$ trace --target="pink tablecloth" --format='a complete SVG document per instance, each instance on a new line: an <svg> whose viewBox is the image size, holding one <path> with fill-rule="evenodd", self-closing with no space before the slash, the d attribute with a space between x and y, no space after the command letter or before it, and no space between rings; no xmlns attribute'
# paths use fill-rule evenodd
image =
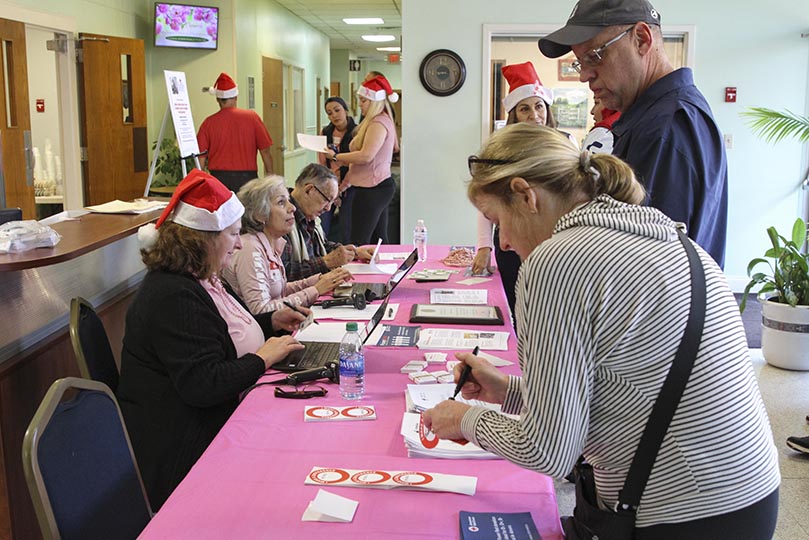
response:
<svg viewBox="0 0 809 540"><path fill-rule="evenodd" d="M361 403L375 405L378 420L336 423L303 423L304 406L317 404L344 405L336 385L327 383L328 397L305 400L274 399L271 386L258 387L245 399L192 470L141 534L142 539L320 539L459 539L459 511L531 512L543 539L562 539L552 480L542 475L524 470L504 460L449 460L408 458L399 429L405 406L404 391L409 379L398 371L406 361L423 357L417 348L367 348L366 353L366 394ZM475 496L445 493L330 487L326 490L360 501L353 523L301 522L301 517L309 502L314 498L320 486L303 485L312 466L354 469L411 470L475 476L479 479ZM410 304L429 303L429 289L464 279L459 271L448 283L418 283L407 278L395 291L390 301L401 303L395 324L408 324ZM507 314L506 300L497 274L489 281L472 288L487 288L490 304L498 304ZM446 254L447 248L430 246L431 259L415 268L443 268L437 258ZM494 353L515 362L505 370L516 373L516 343L513 334L509 339L510 351ZM376 276L356 276L359 281L382 281ZM384 246L383 251L404 251L408 247ZM505 327L485 327L513 332L508 322Z"/></svg>

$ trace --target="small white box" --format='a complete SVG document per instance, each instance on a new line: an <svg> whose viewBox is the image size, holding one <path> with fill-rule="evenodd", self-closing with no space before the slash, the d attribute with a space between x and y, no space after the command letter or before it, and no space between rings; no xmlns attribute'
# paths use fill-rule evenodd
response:
<svg viewBox="0 0 809 540"><path fill-rule="evenodd" d="M421 384L436 383L437 381L435 377L429 372L422 371L420 372L409 373L409 377L413 382L417 384Z"/></svg>
<svg viewBox="0 0 809 540"><path fill-rule="evenodd" d="M442 370L440 371L430 372L437 380L440 383L454 383L454 374L447 371Z"/></svg>
<svg viewBox="0 0 809 540"><path fill-rule="evenodd" d="M447 353L435 352L425 352L424 355L426 361L430 364L440 364L445 362L447 357Z"/></svg>
<svg viewBox="0 0 809 540"><path fill-rule="evenodd" d="M452 372L454 371L455 366L459 364L461 362L458 360L451 360L447 361L446 366L447 371Z"/></svg>
<svg viewBox="0 0 809 540"><path fill-rule="evenodd" d="M400 373L411 373L424 371L427 365L427 362L422 360L412 360L400 368Z"/></svg>

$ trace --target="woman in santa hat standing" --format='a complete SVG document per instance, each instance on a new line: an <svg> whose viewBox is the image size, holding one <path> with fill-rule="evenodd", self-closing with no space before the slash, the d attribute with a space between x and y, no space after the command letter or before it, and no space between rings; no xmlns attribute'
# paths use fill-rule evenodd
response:
<svg viewBox="0 0 809 540"><path fill-rule="evenodd" d="M362 83L357 93L363 118L349 146L350 151L346 153L329 150L327 157L341 165L347 164L350 168L340 186L341 192L351 186L355 186L351 219L351 243L357 245L373 243L380 237L387 244L388 207L395 194L396 187L391 175L391 163L394 150L399 147L390 104L398 101L398 96L383 76L376 76Z"/></svg>
<svg viewBox="0 0 809 540"><path fill-rule="evenodd" d="M507 112L507 125L524 122L556 127L557 125L551 110L553 99L552 91L542 85L531 61L523 63L504 66L501 71L509 84L509 93L503 100L504 107ZM503 252L499 245L499 236L497 228L493 228L493 223L482 214L478 212L478 248L472 267L473 274L480 274L485 270L494 271L491 267L491 254L494 249L497 266L507 297L510 309L513 316L516 299L515 290L517 277L521 262L519 256L513 252Z"/></svg>
<svg viewBox="0 0 809 540"><path fill-rule="evenodd" d="M121 363L121 374L117 395L152 508L157 510L202 454L237 406L239 394L248 388L272 365L303 346L290 336L268 337L297 328L304 316L289 309L253 316L217 276L242 244L239 235L244 208L238 198L213 176L194 168L178 186L169 204L154 226L146 226L138 233L144 247L141 253L148 272L127 313Z"/></svg>

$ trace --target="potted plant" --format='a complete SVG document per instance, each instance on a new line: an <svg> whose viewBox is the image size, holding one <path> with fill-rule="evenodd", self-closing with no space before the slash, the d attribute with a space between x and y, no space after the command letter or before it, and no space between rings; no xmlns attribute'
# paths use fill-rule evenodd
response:
<svg viewBox="0 0 809 540"><path fill-rule="evenodd" d="M795 221L790 239L779 234L774 227L769 227L767 231L772 247L766 251L763 258L755 258L749 263L747 271L750 281L746 286L740 308L743 312L750 289L757 285L761 285L758 298L762 305L762 353L766 361L774 366L796 370L809 370L809 258L805 250L807 223L800 218ZM743 113L752 129L768 142L777 142L787 137L794 137L803 142L809 141L809 118L786 111L777 111L765 108L752 108ZM768 265L768 272L757 272L763 265Z"/></svg>
<svg viewBox="0 0 809 540"><path fill-rule="evenodd" d="M170 137L164 137L160 145L160 149L155 168L155 175L150 188L168 188L176 186L183 178L180 152L176 140ZM194 160L187 157L186 162L187 172L195 167ZM157 140L152 145L153 152L157 145Z"/></svg>

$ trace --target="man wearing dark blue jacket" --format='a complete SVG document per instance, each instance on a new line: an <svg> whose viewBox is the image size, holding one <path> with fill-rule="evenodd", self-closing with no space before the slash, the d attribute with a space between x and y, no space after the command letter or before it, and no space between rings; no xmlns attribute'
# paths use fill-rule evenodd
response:
<svg viewBox="0 0 809 540"><path fill-rule="evenodd" d="M612 129L615 140L613 154L630 164L648 192L648 205L658 208L674 220L685 223L690 237L706 250L721 267L724 263L727 220L727 167L722 136L705 98L694 85L692 72L689 68L674 69L664 51L659 12L646 0L580 0L564 27L539 40L539 48L544 55L554 59L571 51L578 57L573 67L580 73L580 81L588 83L594 95L607 108L620 111L622 115Z"/></svg>

